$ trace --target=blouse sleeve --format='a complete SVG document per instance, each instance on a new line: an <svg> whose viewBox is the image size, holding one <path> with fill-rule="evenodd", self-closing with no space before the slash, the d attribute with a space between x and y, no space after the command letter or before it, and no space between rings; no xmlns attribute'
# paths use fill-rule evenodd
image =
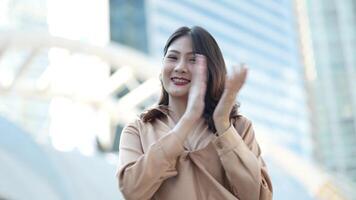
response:
<svg viewBox="0 0 356 200"><path fill-rule="evenodd" d="M137 121L126 126L121 133L119 153L119 163L117 177L120 189L126 200L135 199L133 200L142 199L151 199L154 194L159 188L163 181L168 178L177 175L176 164L177 157L184 151L183 145L175 134L168 133L160 138L157 142L151 145L146 152L143 151L140 138L140 122Z"/></svg>
<svg viewBox="0 0 356 200"><path fill-rule="evenodd" d="M250 121L243 117L240 116L239 123L235 123L235 127L231 126L223 133L218 136L213 142L219 156L232 192L236 196L241 200L272 200L272 184L265 164L261 156L261 150L255 138L255 134Z"/></svg>

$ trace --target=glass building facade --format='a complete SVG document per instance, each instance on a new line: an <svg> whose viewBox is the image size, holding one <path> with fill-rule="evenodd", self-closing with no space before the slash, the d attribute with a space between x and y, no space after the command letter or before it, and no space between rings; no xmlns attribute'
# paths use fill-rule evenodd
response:
<svg viewBox="0 0 356 200"><path fill-rule="evenodd" d="M319 163L329 170L339 175L348 177L354 182L356 182L356 163L355 159L356 153L356 55L356 2L351 0L336 1L328 0L325 1L318 0L314 1L307 1L307 5L312 36L315 64L315 70L316 74L314 79L310 81L314 98L314 101L315 131L313 135L315 148L314 154Z"/></svg>
<svg viewBox="0 0 356 200"><path fill-rule="evenodd" d="M120 43L129 46L146 53L148 52L147 36L146 17L145 4L144 0L126 1L128 0L110 0L110 37L112 41Z"/></svg>

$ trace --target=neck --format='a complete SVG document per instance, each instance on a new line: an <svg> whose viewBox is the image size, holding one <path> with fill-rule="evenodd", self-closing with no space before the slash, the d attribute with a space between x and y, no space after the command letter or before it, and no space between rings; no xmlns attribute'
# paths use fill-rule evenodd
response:
<svg viewBox="0 0 356 200"><path fill-rule="evenodd" d="M168 106L170 111L170 115L176 123L177 122L178 122L181 117L182 117L185 112L187 104L187 98L183 98L171 97L170 95L169 99L169 103Z"/></svg>

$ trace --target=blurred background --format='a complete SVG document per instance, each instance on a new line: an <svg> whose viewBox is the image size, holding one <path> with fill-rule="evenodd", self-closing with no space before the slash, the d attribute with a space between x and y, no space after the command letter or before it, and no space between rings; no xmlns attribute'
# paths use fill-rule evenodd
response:
<svg viewBox="0 0 356 200"><path fill-rule="evenodd" d="M12 200L63 199L123 199L117 187L115 175L117 163L119 138L123 126L137 116L142 110L156 103L160 91L159 74L165 41L174 30L181 26L199 25L207 29L216 39L222 50L228 66L245 61L250 67L248 82L237 99L241 104L241 112L253 121L257 138L261 146L274 185L274 200L356 200L356 21L356 0L221 0L217 1L189 0L0 0L0 199Z"/></svg>

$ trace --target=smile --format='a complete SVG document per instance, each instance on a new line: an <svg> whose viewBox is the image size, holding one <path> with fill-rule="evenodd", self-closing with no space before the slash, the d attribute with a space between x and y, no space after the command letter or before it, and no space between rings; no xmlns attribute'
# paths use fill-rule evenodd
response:
<svg viewBox="0 0 356 200"><path fill-rule="evenodd" d="M176 85L180 86L185 85L191 82L190 81L190 80L184 78L178 77L174 77L170 79L172 80L172 82Z"/></svg>

